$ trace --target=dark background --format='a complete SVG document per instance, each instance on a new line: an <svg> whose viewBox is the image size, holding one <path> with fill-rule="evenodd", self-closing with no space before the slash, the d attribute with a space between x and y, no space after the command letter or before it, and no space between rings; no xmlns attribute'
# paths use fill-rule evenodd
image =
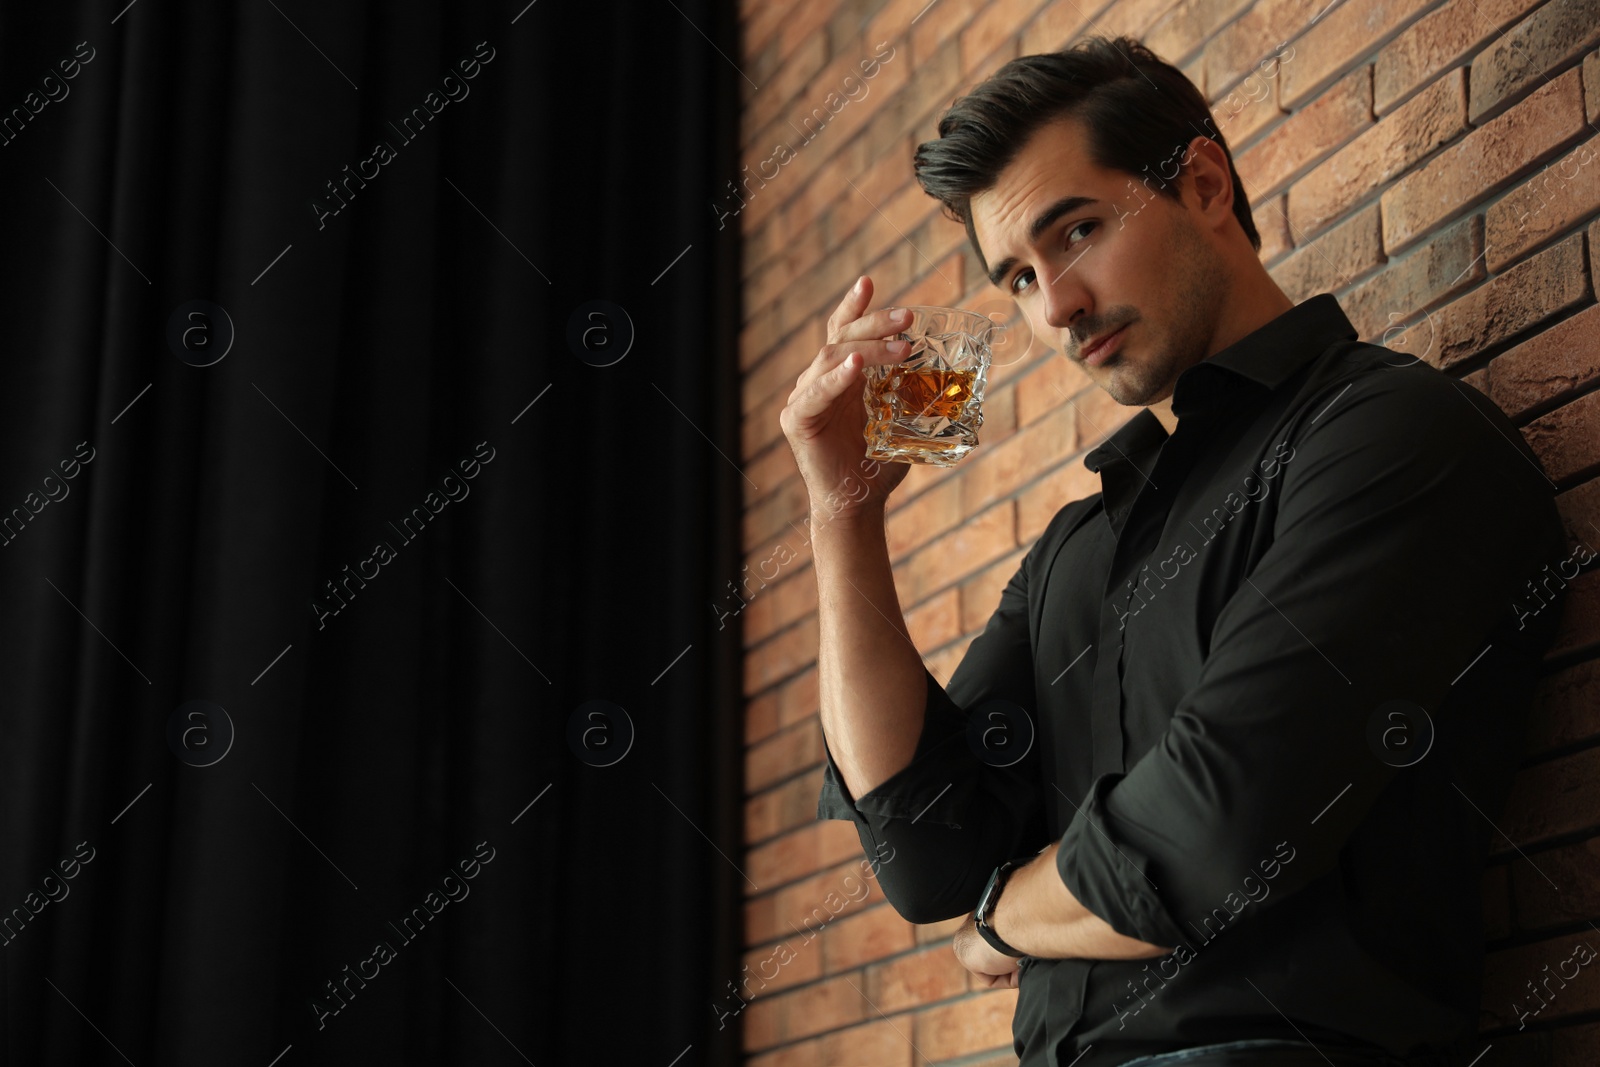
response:
<svg viewBox="0 0 1600 1067"><path fill-rule="evenodd" d="M738 975L741 913L738 628L718 629L712 602L737 573L737 228L717 229L712 204L736 175L738 91L732 10L714 0L428 4L117 1L0 5L0 115L24 108L0 151L5 227L0 414L0 516L13 517L0 552L0 917L20 912L1 947L5 1064L733 1063L738 1019L720 1030L713 1002ZM312 1002L383 939L398 953L319 1026ZM412 942L393 931L461 861L491 853ZM313 204L382 140L396 156L320 225ZM383 539L396 554L321 622L313 604ZM433 91L449 101L409 143L392 129ZM596 321L587 348L569 343L569 324L596 299L625 309ZM393 528L433 491L437 512L408 543ZM581 718L592 699L620 705L623 720ZM603 733L573 743L573 714ZM481 41L494 58L460 77ZM457 464L491 453L467 481ZM67 879L59 864L93 852Z"/></svg>

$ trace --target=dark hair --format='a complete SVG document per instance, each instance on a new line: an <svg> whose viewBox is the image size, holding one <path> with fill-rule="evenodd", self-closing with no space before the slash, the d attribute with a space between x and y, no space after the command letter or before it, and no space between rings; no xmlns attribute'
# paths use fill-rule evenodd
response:
<svg viewBox="0 0 1600 1067"><path fill-rule="evenodd" d="M941 201L944 215L964 225L973 248L983 260L971 219L970 198L992 187L1034 132L1066 115L1080 119L1087 128L1089 159L1101 168L1123 171L1137 178L1153 177L1155 191L1181 203L1177 179L1165 180L1155 169L1177 154L1197 135L1207 136L1223 149L1233 181L1233 211L1253 249L1261 246L1248 201L1225 139L1215 127L1207 100L1186 75L1131 37L1089 36L1060 51L1013 58L966 95L956 100L938 121L939 139L918 144L914 156L915 175L925 192Z"/></svg>

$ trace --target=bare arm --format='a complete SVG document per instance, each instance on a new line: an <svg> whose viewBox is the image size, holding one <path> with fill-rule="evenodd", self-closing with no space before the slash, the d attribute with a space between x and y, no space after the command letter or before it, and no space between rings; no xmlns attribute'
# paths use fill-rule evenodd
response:
<svg viewBox="0 0 1600 1067"><path fill-rule="evenodd" d="M814 567L818 588L819 649L818 674L821 724L841 775L852 796L859 797L910 764L922 727L926 693L923 661L909 637L894 584L881 509L869 509L845 518L816 517L813 541Z"/></svg>

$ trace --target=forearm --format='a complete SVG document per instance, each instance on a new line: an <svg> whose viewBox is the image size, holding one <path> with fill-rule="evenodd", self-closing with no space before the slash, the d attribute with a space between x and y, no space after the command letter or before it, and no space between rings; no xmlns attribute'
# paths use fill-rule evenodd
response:
<svg viewBox="0 0 1600 1067"><path fill-rule="evenodd" d="M871 510L847 518L817 516L812 539L814 571L818 585L818 681L821 725L843 781L854 797L859 797L910 764L922 729L927 690L922 659L910 640L894 584L881 511Z"/></svg>
<svg viewBox="0 0 1600 1067"><path fill-rule="evenodd" d="M1079 903L1062 880L1056 862L1059 841L1045 848L1038 857L1012 872L1000 895L991 923L996 933L1013 948L1039 958L1133 959L1163 956L1172 950L1117 933L1101 918Z"/></svg>

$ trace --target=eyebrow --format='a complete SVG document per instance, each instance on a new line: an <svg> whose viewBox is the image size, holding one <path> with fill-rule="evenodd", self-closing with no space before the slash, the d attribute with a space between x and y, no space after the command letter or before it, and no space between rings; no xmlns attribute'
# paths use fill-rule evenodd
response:
<svg viewBox="0 0 1600 1067"><path fill-rule="evenodd" d="M1028 228L1028 241L1030 245L1036 242L1046 229L1060 217L1084 207L1098 203L1097 199L1081 196L1067 196L1056 201L1035 218ZM989 274L988 279L993 286L1000 287L1002 279L1020 262L1016 256L1004 258Z"/></svg>

